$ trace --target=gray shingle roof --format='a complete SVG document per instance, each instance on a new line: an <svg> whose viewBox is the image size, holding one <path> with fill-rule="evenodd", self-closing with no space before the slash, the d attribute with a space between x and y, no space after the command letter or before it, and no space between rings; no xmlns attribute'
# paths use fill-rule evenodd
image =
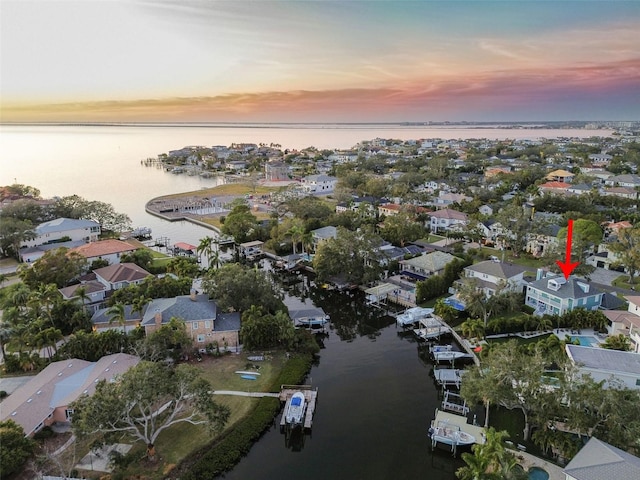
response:
<svg viewBox="0 0 640 480"><path fill-rule="evenodd" d="M558 290L555 290L548 288L549 280L556 279L560 281L564 280L564 277L560 276L554 277L546 277L530 283L529 286L536 289L560 298L571 298L575 299L591 297L602 293L602 292L584 279L570 276L566 283L562 284ZM585 293L578 283L589 285L589 291Z"/></svg>
<svg viewBox="0 0 640 480"><path fill-rule="evenodd" d="M96 221L80 219L58 218L38 225L35 230L38 235L43 235L49 233L61 232L79 229L95 227L100 227Z"/></svg>
<svg viewBox="0 0 640 480"><path fill-rule="evenodd" d="M493 260L489 260L487 261L480 262L465 268L477 272L482 273L506 280L521 274L528 270L526 268L521 266L508 263L491 261Z"/></svg>
<svg viewBox="0 0 640 480"><path fill-rule="evenodd" d="M636 375L640 375L640 354L637 353L606 349L597 347L590 347L567 344L566 346L567 352L576 364L582 365L587 368L595 369L612 372L618 372Z"/></svg>
<svg viewBox="0 0 640 480"><path fill-rule="evenodd" d="M225 313L219 314L215 320L214 325L213 332L233 331L239 331L241 326L241 317L239 312L233 312L229 313Z"/></svg>
<svg viewBox="0 0 640 480"><path fill-rule="evenodd" d="M578 480L589 480L640 479L640 458L636 457L594 437L592 437L587 443L576 455L565 468L563 472Z"/></svg>
<svg viewBox="0 0 640 480"><path fill-rule="evenodd" d="M162 324L168 323L173 316L188 322L193 321L216 320L217 306L215 302L209 299L208 295L204 294L199 295L195 295L195 299L191 299L190 295L179 296L174 298L164 298L152 300L147 307L142 321L142 325L153 325L155 322L155 314L159 312L162 316Z"/></svg>

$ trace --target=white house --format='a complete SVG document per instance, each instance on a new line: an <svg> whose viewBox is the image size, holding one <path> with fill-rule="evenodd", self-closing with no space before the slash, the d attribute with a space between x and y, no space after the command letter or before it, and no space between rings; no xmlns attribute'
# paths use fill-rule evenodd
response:
<svg viewBox="0 0 640 480"><path fill-rule="evenodd" d="M324 241L337 238L337 231L336 227L332 226L325 226L311 231L312 237L313 249L317 250L318 246Z"/></svg>
<svg viewBox="0 0 640 480"><path fill-rule="evenodd" d="M596 382L605 381L604 385L605 389L611 381L617 381L622 383L626 388L635 389L640 389L640 354L633 352L629 352L600 348L568 344L564 346L568 357L577 368L580 373L590 375Z"/></svg>
<svg viewBox="0 0 640 480"><path fill-rule="evenodd" d="M430 231L433 233L440 233L463 227L468 223L468 218L467 214L451 209L443 209L429 214L430 216Z"/></svg>
<svg viewBox="0 0 640 480"><path fill-rule="evenodd" d="M329 193L333 191L337 183L337 178L335 177L322 174L316 175L310 175L302 178L301 183L303 187L307 192L312 193Z"/></svg>
<svg viewBox="0 0 640 480"><path fill-rule="evenodd" d="M39 224L35 229L36 237L31 240L27 240L22 243L21 247L32 247L40 245L72 241L79 241L90 242L97 241L101 233L101 228L99 223L91 220L63 218L60 218Z"/></svg>
<svg viewBox="0 0 640 480"><path fill-rule="evenodd" d="M527 269L521 266L498 261L488 260L464 268L464 277L476 279L477 284L477 288L482 289L487 297L494 295L498 290L504 287L508 290L521 292L525 283L524 278L524 274Z"/></svg>

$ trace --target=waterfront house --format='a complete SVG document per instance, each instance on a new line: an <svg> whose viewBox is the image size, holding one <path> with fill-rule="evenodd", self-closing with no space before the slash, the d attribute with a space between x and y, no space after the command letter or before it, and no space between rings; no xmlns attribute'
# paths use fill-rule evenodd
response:
<svg viewBox="0 0 640 480"><path fill-rule="evenodd" d="M21 243L21 247L33 247L48 244L53 244L61 242L74 242L78 241L87 242L92 242L97 241L101 233L101 228L99 223L92 220L63 218L57 218L57 219L39 224L34 230L36 236L32 239L28 239Z"/></svg>
<svg viewBox="0 0 640 480"><path fill-rule="evenodd" d="M134 366L140 361L138 357L122 353L118 353L103 357L96 362L74 359L65 360L52 363L5 399L0 410L0 421L12 420L23 427L26 436L31 436L45 426L51 425L57 422L68 423L73 413L69 405L83 395L92 395L98 382L104 380L111 382Z"/></svg>
<svg viewBox="0 0 640 480"><path fill-rule="evenodd" d="M405 260L400 260L401 275L420 281L424 280L430 276L439 274L444 271L447 264L459 259L451 254L439 251L435 251L420 255L416 257Z"/></svg>
<svg viewBox="0 0 640 480"><path fill-rule="evenodd" d="M205 294L197 294L193 292L189 295L178 296L173 298L161 298L152 300L147 306L143 316L141 324L147 335L157 330L164 324L169 323L172 317L185 322L187 331L194 341L194 346L200 350L206 350L206 346L215 342L221 347L225 345L229 348L236 349L239 344L240 312L222 313L218 312L217 304Z"/></svg>
<svg viewBox="0 0 640 480"><path fill-rule="evenodd" d="M114 239L108 239L89 243L69 250L69 253L73 252L85 257L89 264L96 260L105 260L111 264L115 264L120 263L121 255L133 253L137 248L126 242Z"/></svg>
<svg viewBox="0 0 640 480"><path fill-rule="evenodd" d="M640 353L577 345L565 344L565 350L569 359L578 370L579 374L588 374L597 382L604 381L603 387L607 389L610 385L614 388L620 383L630 389L640 389Z"/></svg>
<svg viewBox="0 0 640 480"><path fill-rule="evenodd" d="M573 276L566 279L562 275L556 276L543 276L543 270L538 268L536 280L526 286L525 303L534 309L535 315L561 315L576 308L583 308L587 310L598 310L601 305L603 293L584 279Z"/></svg>
<svg viewBox="0 0 640 480"><path fill-rule="evenodd" d="M527 269L518 265L492 260L487 260L464 268L464 277L475 279L477 288L483 291L486 297L490 297L503 288L507 290L521 292L525 284L524 275Z"/></svg>
<svg viewBox="0 0 640 480"><path fill-rule="evenodd" d="M595 437L591 437L566 466L562 471L566 476L565 480L627 480L640 478L640 458L602 441Z"/></svg>
<svg viewBox="0 0 640 480"><path fill-rule="evenodd" d="M337 238L337 230L335 226L325 226L311 231L312 238L313 250L316 251L319 245L323 242L329 239L333 239Z"/></svg>

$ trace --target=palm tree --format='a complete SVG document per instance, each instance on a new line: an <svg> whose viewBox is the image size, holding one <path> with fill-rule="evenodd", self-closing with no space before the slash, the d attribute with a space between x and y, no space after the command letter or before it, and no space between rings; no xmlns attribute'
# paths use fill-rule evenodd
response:
<svg viewBox="0 0 640 480"><path fill-rule="evenodd" d="M196 251L199 255L203 255L206 256L208 263L212 253L212 244L214 243L214 239L210 236L206 236L200 240L198 247L197 246ZM207 263L207 269L209 266Z"/></svg>
<svg viewBox="0 0 640 480"><path fill-rule="evenodd" d="M296 255L296 248L297 244L301 239L305 232L304 227L295 224L287 231L286 235L291 237L292 244L293 248L293 254Z"/></svg>
<svg viewBox="0 0 640 480"><path fill-rule="evenodd" d="M14 332L12 328L8 324L4 322L0 322L0 353L3 359L6 357L5 345L10 341L12 337Z"/></svg>
<svg viewBox="0 0 640 480"><path fill-rule="evenodd" d="M461 330L463 335L468 338L484 338L485 332L485 328L482 320L477 318L468 318L461 326Z"/></svg>
<svg viewBox="0 0 640 480"><path fill-rule="evenodd" d="M150 302L150 299L145 297L144 295L141 295L133 302L131 312L134 313L139 313L141 318L146 305Z"/></svg>
<svg viewBox="0 0 640 480"><path fill-rule="evenodd" d="M86 286L81 286L76 289L75 294L75 299L79 300L81 304L83 312L84 311L86 310L86 304L91 302L90 301L90 297L88 296Z"/></svg>
<svg viewBox="0 0 640 480"><path fill-rule="evenodd" d="M116 322L122 327L122 332L125 332L126 315L125 308L125 304L117 303L111 307L107 310L106 314L110 317L109 324Z"/></svg>
<svg viewBox="0 0 640 480"><path fill-rule="evenodd" d="M216 268L216 269L220 268L220 266L222 262L220 255L219 245L217 248L213 250L208 258L209 258L209 264L210 268L212 266Z"/></svg>
<svg viewBox="0 0 640 480"><path fill-rule="evenodd" d="M302 245L302 249L303 253L308 253L313 245L313 234L310 232L304 232L301 238Z"/></svg>

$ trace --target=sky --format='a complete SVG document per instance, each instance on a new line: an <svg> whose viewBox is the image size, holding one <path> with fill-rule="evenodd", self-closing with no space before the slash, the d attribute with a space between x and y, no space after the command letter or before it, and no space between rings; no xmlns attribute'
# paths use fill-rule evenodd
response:
<svg viewBox="0 0 640 480"><path fill-rule="evenodd" d="M379 0L317 1L117 0L0 0L0 122L391 122L468 121L640 120L640 0L430 1Z"/></svg>

